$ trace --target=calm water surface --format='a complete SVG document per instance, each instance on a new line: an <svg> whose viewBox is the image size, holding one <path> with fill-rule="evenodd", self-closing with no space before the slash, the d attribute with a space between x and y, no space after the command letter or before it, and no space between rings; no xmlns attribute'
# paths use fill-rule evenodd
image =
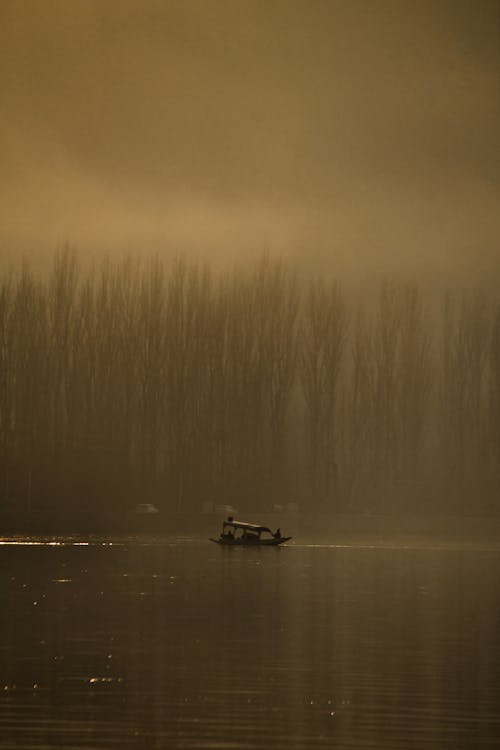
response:
<svg viewBox="0 0 500 750"><path fill-rule="evenodd" d="M500 552L493 550L294 545L279 549L223 549L201 539L165 538L103 540L84 538L49 544L47 539L0 540L0 748L200 748L208 749L313 748L494 748L500 744L500 596L498 582Z"/></svg>

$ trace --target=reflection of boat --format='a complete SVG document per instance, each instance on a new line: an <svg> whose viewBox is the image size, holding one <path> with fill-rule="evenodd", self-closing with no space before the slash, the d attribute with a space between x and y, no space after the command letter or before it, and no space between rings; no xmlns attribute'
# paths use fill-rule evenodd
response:
<svg viewBox="0 0 500 750"><path fill-rule="evenodd" d="M284 543L292 538L282 536L279 529L273 533L268 527L236 521L234 521L232 517L228 517L223 523L221 533L218 539L212 538L209 540L222 545L235 546L276 546Z"/></svg>

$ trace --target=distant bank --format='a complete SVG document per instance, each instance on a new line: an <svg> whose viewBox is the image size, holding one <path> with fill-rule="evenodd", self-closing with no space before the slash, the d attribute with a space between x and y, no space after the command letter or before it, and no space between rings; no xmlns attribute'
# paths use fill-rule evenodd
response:
<svg viewBox="0 0 500 750"><path fill-rule="evenodd" d="M269 526L286 528L287 534L292 534L296 543L348 543L353 542L371 544L398 543L411 545L420 541L486 542L500 546L500 516L392 515L316 514L281 514L246 511L239 514L244 521L261 523ZM0 536L11 535L53 535L92 534L99 535L142 534L153 535L176 534L203 538L217 531L224 517L221 513L175 513L141 514L131 511L124 514L106 512L95 514L70 513L63 515L36 513L20 515L4 512L0 514Z"/></svg>

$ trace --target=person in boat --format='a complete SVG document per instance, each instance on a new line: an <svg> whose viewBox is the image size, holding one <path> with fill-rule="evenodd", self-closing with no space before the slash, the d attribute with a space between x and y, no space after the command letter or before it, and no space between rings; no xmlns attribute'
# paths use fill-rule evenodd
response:
<svg viewBox="0 0 500 750"><path fill-rule="evenodd" d="M257 542L259 538L257 534L252 531L250 531L246 529L243 530L242 539L243 541L248 543Z"/></svg>
<svg viewBox="0 0 500 750"><path fill-rule="evenodd" d="M223 530L221 531L220 538L221 540L230 542L235 540L234 539L234 532L232 528L230 528L226 529L224 524ZM233 517L228 515L227 519L227 523L232 523L233 521Z"/></svg>
<svg viewBox="0 0 500 750"><path fill-rule="evenodd" d="M277 539L281 539L281 531L279 527L273 535L274 538Z"/></svg>

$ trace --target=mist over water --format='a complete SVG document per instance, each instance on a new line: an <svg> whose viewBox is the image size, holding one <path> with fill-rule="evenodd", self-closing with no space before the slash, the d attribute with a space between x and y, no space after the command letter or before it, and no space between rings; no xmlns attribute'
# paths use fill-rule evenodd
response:
<svg viewBox="0 0 500 750"><path fill-rule="evenodd" d="M237 750L338 748L472 750L497 746L500 740L499 564L500 482L500 180L499 143L500 6L497 0L357 0L105 0L1 0L0 16L0 533L0 578L0 749L107 748ZM222 549L209 542L227 513L292 534L293 543L281 549ZM138 515L138 504L152 503L159 513Z"/></svg>

